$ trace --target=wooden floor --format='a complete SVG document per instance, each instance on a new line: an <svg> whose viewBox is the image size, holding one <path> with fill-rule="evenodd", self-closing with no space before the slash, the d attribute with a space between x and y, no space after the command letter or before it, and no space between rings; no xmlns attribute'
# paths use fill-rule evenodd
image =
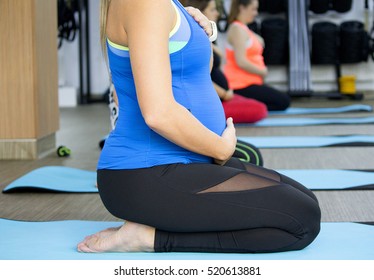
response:
<svg viewBox="0 0 374 280"><path fill-rule="evenodd" d="M61 108L60 113L60 130L57 134L57 145L64 145L72 149L72 155L67 158L59 158L54 152L39 160L25 161L0 161L0 190L15 179L38 167L49 165L60 165L90 170L95 170L100 151L98 143L110 130L109 111L105 104L83 105L75 108ZM18 193L6 194L0 193L0 218L34 221L59 220L117 220L104 207L98 194L29 193ZM265 167L279 169L374 169L374 147L358 147L342 148L332 147L330 148L284 149L262 149ZM351 221L362 222L374 222L374 191L341 191L314 191L320 202L322 213L322 220L326 222ZM304 136L360 134L369 134L374 135L374 125L320 125L316 126L292 127L237 127L237 136ZM374 106L374 94L367 93L363 101L341 100L330 100L322 98L311 98L295 99L292 107L334 107L358 103L364 103ZM302 116L305 117L356 117L373 116L373 113L345 113L345 114Z"/></svg>

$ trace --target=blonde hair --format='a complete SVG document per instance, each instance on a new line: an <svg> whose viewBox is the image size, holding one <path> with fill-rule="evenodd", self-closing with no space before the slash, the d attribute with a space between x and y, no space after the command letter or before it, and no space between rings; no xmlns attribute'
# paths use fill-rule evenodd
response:
<svg viewBox="0 0 374 280"><path fill-rule="evenodd" d="M107 58L107 50L106 39L107 39L106 35L107 17L109 6L111 0L101 0L100 9L100 41L103 55L106 61L106 63L108 63Z"/></svg>

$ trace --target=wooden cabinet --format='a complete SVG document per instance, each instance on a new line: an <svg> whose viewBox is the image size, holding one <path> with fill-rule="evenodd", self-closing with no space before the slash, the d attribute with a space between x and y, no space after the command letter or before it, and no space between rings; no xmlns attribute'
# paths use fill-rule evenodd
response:
<svg viewBox="0 0 374 280"><path fill-rule="evenodd" d="M55 134L59 127L58 88L57 45L57 1L43 0L0 0L0 159L34 159L55 148Z"/></svg>

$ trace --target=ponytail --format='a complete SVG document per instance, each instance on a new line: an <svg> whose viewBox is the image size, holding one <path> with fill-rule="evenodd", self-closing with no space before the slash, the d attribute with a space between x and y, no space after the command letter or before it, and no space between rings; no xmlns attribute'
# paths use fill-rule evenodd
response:
<svg viewBox="0 0 374 280"><path fill-rule="evenodd" d="M110 81L111 80L111 76L109 68L107 53L107 40L106 31L107 21L107 17L109 6L111 0L101 0L100 7L100 41L102 52L109 74Z"/></svg>
<svg viewBox="0 0 374 280"><path fill-rule="evenodd" d="M100 11L100 41L103 55L107 63L107 52L106 37L106 33L107 17L109 5L111 0L101 0Z"/></svg>

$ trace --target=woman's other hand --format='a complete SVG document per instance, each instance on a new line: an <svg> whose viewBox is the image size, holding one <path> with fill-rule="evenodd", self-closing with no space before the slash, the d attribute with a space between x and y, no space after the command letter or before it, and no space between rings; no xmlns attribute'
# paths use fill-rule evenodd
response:
<svg viewBox="0 0 374 280"><path fill-rule="evenodd" d="M231 100L234 96L234 93L232 89L228 89L222 99L223 101L227 101Z"/></svg>
<svg viewBox="0 0 374 280"><path fill-rule="evenodd" d="M263 78L265 78L268 74L268 69L269 68L265 67L261 69L260 68L259 75Z"/></svg>
<svg viewBox="0 0 374 280"><path fill-rule="evenodd" d="M212 36L213 32L212 26L209 20L200 10L190 6L189 7L185 7L185 8L187 11L194 19L204 30L208 36L208 37Z"/></svg>

